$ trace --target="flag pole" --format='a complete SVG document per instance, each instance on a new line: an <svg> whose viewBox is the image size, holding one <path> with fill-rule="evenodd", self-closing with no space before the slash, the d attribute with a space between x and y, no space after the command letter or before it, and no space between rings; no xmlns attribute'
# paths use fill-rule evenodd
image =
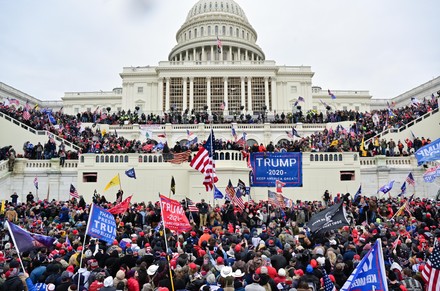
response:
<svg viewBox="0 0 440 291"><path fill-rule="evenodd" d="M174 284L173 279L171 267L168 252L168 245L166 233L166 228L165 221L163 217L163 211L160 194L159 192L159 197L161 213L161 217L163 228L164 237L166 250L165 251L168 264L170 279L172 290L172 291L176 290L174 288Z"/></svg>
<svg viewBox="0 0 440 291"><path fill-rule="evenodd" d="M213 169L215 167L214 151L214 147L213 142L214 142L213 138L213 134L212 123L210 125L210 131L211 147L210 151L212 154ZM213 201L214 199L215 201L215 185L213 177L213 170L212 170L210 174L211 178L211 181L213 185L212 190Z"/></svg>
<svg viewBox="0 0 440 291"><path fill-rule="evenodd" d="M16 243L15 238L13 232L12 232L9 224L10 224L9 220L6 220L8 228L8 230L10 234L15 247L16 247L17 251L17 253L19 260L20 264L23 270L23 272L26 272L25 268L23 264L22 259L20 255L20 252Z"/></svg>
<svg viewBox="0 0 440 291"><path fill-rule="evenodd" d="M48 188L46 198L46 199L49 203L49 199L50 187L50 183L48 183Z"/></svg>
<svg viewBox="0 0 440 291"><path fill-rule="evenodd" d="M121 182L120 175L118 172L118 176L120 189L122 192L122 187ZM122 199L121 198L121 200L122 200Z"/></svg>
<svg viewBox="0 0 440 291"><path fill-rule="evenodd" d="M94 204L92 202L91 207L91 208L87 222L86 229L84 234L84 238L82 246L81 255L80 261L79 268L82 268L83 255L86 242L86 239L89 226L90 220L90 219L92 216L93 210L93 206ZM81 276L78 276L78 285L76 286L80 286L80 282Z"/></svg>

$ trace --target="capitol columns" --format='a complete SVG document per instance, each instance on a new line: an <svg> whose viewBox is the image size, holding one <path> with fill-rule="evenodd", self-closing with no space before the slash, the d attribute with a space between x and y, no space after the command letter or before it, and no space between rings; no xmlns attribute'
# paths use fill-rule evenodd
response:
<svg viewBox="0 0 440 291"><path fill-rule="evenodd" d="M207 100L206 100L208 108L207 112L211 112L211 106L212 108L211 103L211 77L206 77L207 85Z"/></svg>
<svg viewBox="0 0 440 291"><path fill-rule="evenodd" d="M189 77L190 81L190 85L189 100L189 108L190 114L194 107L194 77Z"/></svg>
<svg viewBox="0 0 440 291"><path fill-rule="evenodd" d="M252 77L248 77L247 76L248 98L247 110L249 114L252 114L253 109L252 106Z"/></svg>
<svg viewBox="0 0 440 291"><path fill-rule="evenodd" d="M228 112L228 77L224 77L223 79L224 85L224 99L223 101L225 105L223 112L223 115L226 115L226 112Z"/></svg>
<svg viewBox="0 0 440 291"><path fill-rule="evenodd" d="M183 77L183 92L182 109L183 113L187 107L187 93L188 95L187 88L187 77Z"/></svg>
<svg viewBox="0 0 440 291"><path fill-rule="evenodd" d="M272 104L268 104L270 109L271 110L273 111L274 110L274 106L273 102L278 98L277 95L277 86L276 79L275 77L271 77L271 81L272 99L271 97Z"/></svg>
<svg viewBox="0 0 440 291"><path fill-rule="evenodd" d="M158 80L158 94L159 98L157 106L157 108L159 111L161 107L164 111L166 109L162 108L163 106L163 102L164 98L163 93L163 77L160 77Z"/></svg>
<svg viewBox="0 0 440 291"><path fill-rule="evenodd" d="M240 106L241 106L245 107L246 103L245 105L245 77L241 77L241 101ZM243 110L241 110L241 113L243 113Z"/></svg>
<svg viewBox="0 0 440 291"><path fill-rule="evenodd" d="M269 102L269 79L268 77L264 77L264 81L265 95L265 105L267 109L270 109L271 108Z"/></svg>
<svg viewBox="0 0 440 291"><path fill-rule="evenodd" d="M170 77L166 77L166 86L165 95L166 93L165 99L166 97L165 102L165 111L168 111L170 108Z"/></svg>

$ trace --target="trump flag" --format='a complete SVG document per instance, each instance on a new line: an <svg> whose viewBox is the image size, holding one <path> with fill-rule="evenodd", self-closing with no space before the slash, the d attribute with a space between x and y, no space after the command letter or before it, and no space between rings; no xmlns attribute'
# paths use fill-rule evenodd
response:
<svg viewBox="0 0 440 291"><path fill-rule="evenodd" d="M90 212L90 216L87 228L86 234L99 239L105 241L111 245L116 237L116 223L113 215L109 211L93 204Z"/></svg>
<svg viewBox="0 0 440 291"><path fill-rule="evenodd" d="M188 219L185 214L185 212L182 206L179 201L168 198L166 196L160 195L160 200L162 212L162 220L165 227L171 230L177 231L179 232L188 231L192 229Z"/></svg>

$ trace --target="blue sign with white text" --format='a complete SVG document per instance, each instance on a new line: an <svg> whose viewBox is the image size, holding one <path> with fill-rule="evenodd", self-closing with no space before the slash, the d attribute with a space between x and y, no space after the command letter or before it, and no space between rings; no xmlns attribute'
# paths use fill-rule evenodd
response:
<svg viewBox="0 0 440 291"><path fill-rule="evenodd" d="M282 152L272 153L267 152L263 153L251 153L250 157L252 166L251 183L251 187L275 187L275 182L278 180L285 183L284 187L302 187L302 153L298 152Z"/></svg>

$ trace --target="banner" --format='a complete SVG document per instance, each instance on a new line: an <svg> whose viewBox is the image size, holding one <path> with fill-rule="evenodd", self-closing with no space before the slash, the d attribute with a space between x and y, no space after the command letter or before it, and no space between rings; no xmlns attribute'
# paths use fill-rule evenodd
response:
<svg viewBox="0 0 440 291"><path fill-rule="evenodd" d="M105 241L110 244L115 240L116 236L116 223L113 215L103 208L99 207L92 203L92 208L91 208L89 221L86 234L99 239Z"/></svg>
<svg viewBox="0 0 440 291"><path fill-rule="evenodd" d="M416 156L418 162L418 166L422 165L423 163L431 161L440 160L440 138L422 147L418 150L415 153L415 158Z"/></svg>
<svg viewBox="0 0 440 291"><path fill-rule="evenodd" d="M424 181L428 183L430 183L434 182L435 179L440 176L440 165L435 167L434 167L427 170L423 175Z"/></svg>
<svg viewBox="0 0 440 291"><path fill-rule="evenodd" d="M267 152L263 153L251 153L250 158L253 171L251 178L251 186L256 187L274 187L277 180L285 183L284 187L302 187L302 153L298 152L284 152L272 153Z"/></svg>
<svg viewBox="0 0 440 291"><path fill-rule="evenodd" d="M342 201L339 203L334 205L318 213L313 215L310 220L307 224L307 226L313 234L323 233L331 230L338 229L349 224L348 218Z"/></svg>
<svg viewBox="0 0 440 291"><path fill-rule="evenodd" d="M52 246L56 238L28 232L20 227L8 221L6 222L10 233L13 238L13 241L18 252L23 252L32 250L37 248L48 247Z"/></svg>
<svg viewBox="0 0 440 291"><path fill-rule="evenodd" d="M162 195L160 195L161 206L162 210L162 219L166 228L179 232L188 231L192 229L191 225L189 223L188 219L185 214L185 212L182 206L179 201L168 198Z"/></svg>
<svg viewBox="0 0 440 291"><path fill-rule="evenodd" d="M128 208L131 201L131 199L133 195L132 195L128 197L121 202L117 204L113 207L109 209L108 208L108 212L114 215L117 214L121 214L126 212Z"/></svg>
<svg viewBox="0 0 440 291"><path fill-rule="evenodd" d="M383 254L381 241L379 238L374 245L367 254L366 254L347 280L343 287L339 291L347 291L349 290L354 291L369 290L384 291L388 291L387 279L385 271L384 259Z"/></svg>

